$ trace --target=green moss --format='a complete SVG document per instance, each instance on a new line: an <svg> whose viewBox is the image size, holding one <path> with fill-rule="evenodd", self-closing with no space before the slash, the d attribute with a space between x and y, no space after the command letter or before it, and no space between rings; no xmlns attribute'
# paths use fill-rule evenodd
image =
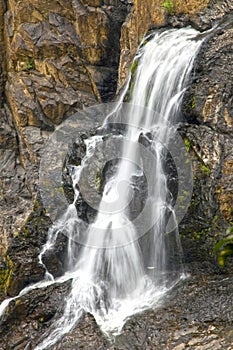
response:
<svg viewBox="0 0 233 350"><path fill-rule="evenodd" d="M130 89L130 98L132 96L135 84L134 82L131 82L130 87L129 91Z"/></svg>
<svg viewBox="0 0 233 350"><path fill-rule="evenodd" d="M27 57L24 58L24 63L26 71L27 70L31 70L35 69L35 63L33 58L27 56Z"/></svg>
<svg viewBox="0 0 233 350"><path fill-rule="evenodd" d="M133 76L135 72L138 65L138 60L134 60L131 66L130 71Z"/></svg>
<svg viewBox="0 0 233 350"><path fill-rule="evenodd" d="M162 3L162 7L170 14L174 14L174 4L172 0L166 0Z"/></svg>
<svg viewBox="0 0 233 350"><path fill-rule="evenodd" d="M184 143L187 150L189 152L191 148L191 144L190 140L186 137L184 137Z"/></svg>
<svg viewBox="0 0 233 350"><path fill-rule="evenodd" d="M216 228L220 228L218 221L219 221L219 216L217 215L215 215L212 221L213 226Z"/></svg>
<svg viewBox="0 0 233 350"><path fill-rule="evenodd" d="M16 231L13 233L14 237L18 237L19 236L19 232L17 231Z"/></svg>
<svg viewBox="0 0 233 350"><path fill-rule="evenodd" d="M211 172L209 168L203 164L202 163L201 168L202 172L207 176L209 176Z"/></svg>
<svg viewBox="0 0 233 350"><path fill-rule="evenodd" d="M6 295L8 287L9 287L11 276L13 272L13 269L14 265L12 261L9 256L7 256L3 258L2 263L0 267L0 295Z"/></svg>
<svg viewBox="0 0 233 350"><path fill-rule="evenodd" d="M210 230L211 232L211 227L207 227L209 228L205 228L199 231L193 231L193 240L199 240L203 239L201 240L205 239L205 237L209 236Z"/></svg>
<svg viewBox="0 0 233 350"><path fill-rule="evenodd" d="M196 105L196 98L194 95L191 100L191 108L194 109Z"/></svg>
<svg viewBox="0 0 233 350"><path fill-rule="evenodd" d="M21 230L22 234L26 236L28 236L30 234L29 229L28 227L23 227Z"/></svg>

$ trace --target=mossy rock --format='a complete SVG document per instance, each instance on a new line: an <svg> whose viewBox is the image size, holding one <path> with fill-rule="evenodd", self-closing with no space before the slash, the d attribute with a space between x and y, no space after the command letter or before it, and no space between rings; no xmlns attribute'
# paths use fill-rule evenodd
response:
<svg viewBox="0 0 233 350"><path fill-rule="evenodd" d="M7 294L7 290L9 286L11 276L13 271L13 267L14 265L12 261L9 256L8 256L1 258L0 263L0 300L5 298Z"/></svg>

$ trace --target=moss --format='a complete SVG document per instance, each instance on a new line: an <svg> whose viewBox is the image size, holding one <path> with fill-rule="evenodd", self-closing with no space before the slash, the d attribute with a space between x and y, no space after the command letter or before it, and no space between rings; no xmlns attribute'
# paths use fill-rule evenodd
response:
<svg viewBox="0 0 233 350"><path fill-rule="evenodd" d="M166 0L162 3L162 7L170 14L174 14L174 4L172 0Z"/></svg>
<svg viewBox="0 0 233 350"><path fill-rule="evenodd" d="M0 297L1 295L5 296L7 294L7 290L9 286L12 273L13 273L13 269L14 265L12 261L9 256L7 256L3 258L2 263L0 267Z"/></svg>
<svg viewBox="0 0 233 350"><path fill-rule="evenodd" d="M191 108L194 109L196 105L196 96L193 96L191 100Z"/></svg>
<svg viewBox="0 0 233 350"><path fill-rule="evenodd" d="M219 221L219 216L217 215L215 215L212 221L213 226L216 228L220 228L218 221Z"/></svg>
<svg viewBox="0 0 233 350"><path fill-rule="evenodd" d="M181 202L181 203L185 201L186 197L185 195L179 195L178 197L178 201Z"/></svg>
<svg viewBox="0 0 233 350"><path fill-rule="evenodd" d="M206 238L209 234L211 230L211 227L207 227L209 228L205 228L199 231L193 231L193 240L199 240L203 239L202 240Z"/></svg>
<svg viewBox="0 0 233 350"><path fill-rule="evenodd" d="M35 69L35 63L33 58L26 56L24 59L24 66L26 70L31 70Z"/></svg>
<svg viewBox="0 0 233 350"><path fill-rule="evenodd" d="M98 193L99 191L99 193L101 192L102 182L103 182L102 175L102 171L100 168L96 173L95 181L95 185Z"/></svg>
<svg viewBox="0 0 233 350"><path fill-rule="evenodd" d="M209 176L211 172L209 168L203 164L202 163L201 168L202 172L207 176Z"/></svg>
<svg viewBox="0 0 233 350"><path fill-rule="evenodd" d="M138 60L134 60L131 66L130 71L133 76L135 72L138 65Z"/></svg>
<svg viewBox="0 0 233 350"><path fill-rule="evenodd" d="M15 302L15 304L16 306L20 304L21 303L21 299L17 299Z"/></svg>
<svg viewBox="0 0 233 350"><path fill-rule="evenodd" d="M186 137L184 137L184 143L187 150L189 152L191 148L191 144L190 140Z"/></svg>
<svg viewBox="0 0 233 350"><path fill-rule="evenodd" d="M24 225L20 231L16 233L15 237L25 236L29 236L34 234L36 232L43 232L45 229L47 233L48 225L50 224L50 220L48 216L46 216L46 212L42 205L40 201L40 199L36 198L34 202L34 205L32 210L30 214L27 218L24 223ZM56 191L63 191L63 189L61 188L57 188Z"/></svg>
<svg viewBox="0 0 233 350"><path fill-rule="evenodd" d="M13 233L14 237L18 237L19 235L19 231L16 231Z"/></svg>
<svg viewBox="0 0 233 350"><path fill-rule="evenodd" d="M130 98L132 96L134 88L134 84L135 86L134 82L131 82L130 87Z"/></svg>
<svg viewBox="0 0 233 350"><path fill-rule="evenodd" d="M30 232L29 233L29 228L27 227L25 227L21 229L21 233L26 236L28 236Z"/></svg>

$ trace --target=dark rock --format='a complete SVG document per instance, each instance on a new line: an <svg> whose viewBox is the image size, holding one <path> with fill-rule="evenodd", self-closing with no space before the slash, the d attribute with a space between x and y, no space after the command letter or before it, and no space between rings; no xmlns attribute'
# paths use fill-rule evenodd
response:
<svg viewBox="0 0 233 350"><path fill-rule="evenodd" d="M196 60L193 82L184 100L183 112L188 124L184 125L182 133L187 147L193 160L194 180L194 190L191 205L186 216L181 224L181 235L190 239L190 243L184 240L183 244L185 253L187 251L187 262L194 260L199 261L201 270L203 266L203 260L208 260L210 265L215 269L216 263L212 255L213 246L220 237L224 235L225 230L232 222L233 218L232 205L233 201L232 174L233 145L232 140L233 127L232 112L232 83L228 80L233 68L232 63L232 28L227 28L233 25L228 16L222 21L226 28L216 29L203 44ZM191 249L192 241L197 243L196 249Z"/></svg>
<svg viewBox="0 0 233 350"><path fill-rule="evenodd" d="M43 255L42 260L45 265L47 269L55 278L61 276L65 271L66 265L65 263L67 255L67 237L63 235L60 233L57 238L54 246L52 250L49 250Z"/></svg>

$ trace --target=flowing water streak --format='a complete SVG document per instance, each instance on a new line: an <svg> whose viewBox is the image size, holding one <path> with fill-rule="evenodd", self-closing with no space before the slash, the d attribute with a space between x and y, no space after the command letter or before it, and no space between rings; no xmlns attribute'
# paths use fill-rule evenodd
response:
<svg viewBox="0 0 233 350"><path fill-rule="evenodd" d="M164 238L164 233L166 229L166 212L170 210L170 215L174 216L171 198L167 185L167 179L163 169L163 145L169 137L170 125L174 125L179 119L181 101L184 93L195 56L201 44L201 40L195 40L198 32L192 28L178 29L154 34L150 41L142 45L136 58L138 62L135 76L133 78L133 92L130 100L131 104L128 122L127 139L137 143L141 130L150 130L154 136L150 147L155 152L157 161L151 167L155 175L153 192L148 195L151 202L151 214L157 217L156 224L150 234L150 247L145 249L139 241L137 229L131 221L128 215L127 208L132 183L131 178L136 172L135 162L138 165L138 156L135 150L125 145L122 152L122 160L119 165L116 175L106 184L96 221L88 227L86 245L76 254L77 245L73 244L71 238L69 246L69 270L74 275L71 292L67 299L63 316L56 322L45 339L37 346L36 350L48 349L75 326L84 311L92 313L103 331L107 333L119 333L125 321L130 315L143 310L156 304L168 289L181 278L182 269L176 266L175 274L169 275L169 254L174 249L177 253L181 249L177 232L173 232L175 244L170 252ZM148 107L142 113L138 112L137 105ZM113 202L117 209L109 212L108 208ZM108 249L109 241L114 248ZM124 99L125 90L121 97L120 102ZM119 182L123 189L119 193ZM116 202L116 192L120 196ZM95 247L96 242L102 248ZM137 128L129 126L136 124ZM71 226L71 231L76 228Z"/></svg>

